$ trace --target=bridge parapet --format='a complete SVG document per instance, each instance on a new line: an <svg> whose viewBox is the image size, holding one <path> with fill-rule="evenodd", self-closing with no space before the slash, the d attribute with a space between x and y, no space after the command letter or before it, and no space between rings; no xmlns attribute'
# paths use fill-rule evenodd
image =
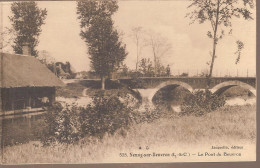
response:
<svg viewBox="0 0 260 168"><path fill-rule="evenodd" d="M147 78L143 77L145 78L125 79L119 79L120 83L123 83L134 89L143 89L154 88L165 82L174 81L182 82L187 84L191 86L194 89L203 89L207 88L207 85L208 79L204 77L151 77ZM224 82L229 81L239 81L247 84L255 88L256 86L256 78L254 77L213 77L209 86L209 89L211 89L217 85Z"/></svg>

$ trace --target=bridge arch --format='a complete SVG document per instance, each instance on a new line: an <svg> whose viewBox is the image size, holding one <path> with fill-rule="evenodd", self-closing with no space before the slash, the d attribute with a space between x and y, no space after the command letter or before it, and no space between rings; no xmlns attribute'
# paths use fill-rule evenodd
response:
<svg viewBox="0 0 260 168"><path fill-rule="evenodd" d="M160 84L153 89L153 93L152 91L149 96L149 100L151 100L152 101L157 92L163 88L169 86L175 86L175 88L179 86L180 86L186 89L191 93L193 93L193 88L188 84L184 82L178 81L168 81L164 82Z"/></svg>
<svg viewBox="0 0 260 168"><path fill-rule="evenodd" d="M142 104L142 97L139 91L135 89L128 88L129 92L129 94L131 94L137 101L138 99L139 104Z"/></svg>
<svg viewBox="0 0 260 168"><path fill-rule="evenodd" d="M247 89L256 96L256 89L252 86L246 83L239 81L235 80L233 81L229 81L223 82L219 84L218 84L211 89L211 92L215 94L219 95L228 89L234 86L239 86L245 89Z"/></svg>

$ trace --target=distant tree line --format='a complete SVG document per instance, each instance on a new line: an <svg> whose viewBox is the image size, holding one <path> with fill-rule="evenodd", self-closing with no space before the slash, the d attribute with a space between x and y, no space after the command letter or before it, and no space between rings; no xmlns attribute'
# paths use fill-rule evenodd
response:
<svg viewBox="0 0 260 168"><path fill-rule="evenodd" d="M155 70L151 60L148 58L144 58L140 60L137 71L135 69L131 69L125 64L121 64L121 66L119 66L117 70L112 73L111 78L127 78L146 77L155 77ZM157 71L157 77L168 77L172 76L170 67L169 65L165 66L161 64L157 64L159 65ZM98 74L93 70L89 70L91 71L83 71L76 73L78 74L78 78L85 79L95 79L99 78Z"/></svg>
<svg viewBox="0 0 260 168"><path fill-rule="evenodd" d="M122 64L116 73L116 77L118 78L122 78L127 77L127 78L144 77L170 77L171 75L171 70L169 65L165 66L158 62L156 72L154 66L151 61L150 58L143 58L139 61L137 70L131 69L125 64Z"/></svg>

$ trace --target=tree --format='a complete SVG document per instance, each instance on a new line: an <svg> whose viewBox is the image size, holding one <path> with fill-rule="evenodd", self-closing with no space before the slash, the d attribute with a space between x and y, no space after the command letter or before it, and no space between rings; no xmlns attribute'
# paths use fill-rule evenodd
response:
<svg viewBox="0 0 260 168"><path fill-rule="evenodd" d="M118 72L120 75L120 77L128 77L130 69L129 71L129 69L126 64L122 63L120 67L119 68Z"/></svg>
<svg viewBox="0 0 260 168"><path fill-rule="evenodd" d="M12 16L9 17L10 21L12 22L12 26L16 34L16 36L14 39L14 45L12 45L14 52L18 54L22 54L22 46L26 44L28 44L31 50L31 54L34 56L38 56L38 51L36 50L36 46L37 46L39 42L38 38L42 30L41 31L41 26L43 25L47 15L47 10L45 9L41 9L38 7L36 2L30 1L32 2L13 2L11 5Z"/></svg>
<svg viewBox="0 0 260 168"><path fill-rule="evenodd" d="M205 22L209 22L211 26L211 30L207 32L208 37L211 39L213 43L211 56L210 69L208 77L209 77L209 81L208 86L210 83L210 78L212 77L212 73L214 65L214 62L216 58L216 51L217 45L220 39L222 39L228 29L229 34L233 33L232 32L232 22L231 22L234 17L238 18L242 16L246 20L252 20L252 14L249 10L249 8L253 8L254 6L253 0L192 0L191 5L187 8L195 8L192 12L187 15L192 21L191 23L198 21L201 25ZM240 57L241 49L245 46L241 41L237 41L237 45L238 49L236 53L238 54L236 61L238 64Z"/></svg>
<svg viewBox="0 0 260 168"><path fill-rule="evenodd" d="M170 66L169 63L166 68L166 73L167 77L170 77L171 73Z"/></svg>
<svg viewBox="0 0 260 168"><path fill-rule="evenodd" d="M167 67L165 67L158 59L157 64L157 73L156 71L157 76L167 76ZM169 72L170 74L170 71Z"/></svg>
<svg viewBox="0 0 260 168"><path fill-rule="evenodd" d="M14 33L13 29L10 29L6 27L5 30L2 30L1 28L0 35L0 51L4 52L2 51L7 48L8 48L7 50L8 50L11 44L14 38Z"/></svg>
<svg viewBox="0 0 260 168"><path fill-rule="evenodd" d="M117 30L113 27L113 23L112 16L118 9L117 0L109 0L111 1L103 0L96 1L88 0L85 1L77 1L77 9L78 19L80 20L81 32L80 34L83 40L84 39L88 46L88 52L90 56L91 64L92 67L99 76L100 76L102 84L102 90L106 89L105 88L105 78L110 76L113 71L120 65L127 55L124 45L119 38L119 34Z"/></svg>
<svg viewBox="0 0 260 168"><path fill-rule="evenodd" d="M154 68L155 76L157 76L158 68L160 62L160 58L167 54L170 50L171 49L171 45L172 44L168 43L167 39L163 38L160 34L157 34L153 32L149 32L148 34L148 38L146 40L146 45L151 46L154 59Z"/></svg>
<svg viewBox="0 0 260 168"><path fill-rule="evenodd" d="M152 61L148 58L149 59L145 58L142 58L144 59L141 59L139 66L139 70L142 75L146 77L150 77L153 76L154 72L154 69L152 65Z"/></svg>
<svg viewBox="0 0 260 168"><path fill-rule="evenodd" d="M139 58L141 53L142 47L143 47L141 43L142 35L142 27L136 27L132 28L132 33L133 39L136 45L136 56L137 54L136 63L136 71L138 70L138 66Z"/></svg>

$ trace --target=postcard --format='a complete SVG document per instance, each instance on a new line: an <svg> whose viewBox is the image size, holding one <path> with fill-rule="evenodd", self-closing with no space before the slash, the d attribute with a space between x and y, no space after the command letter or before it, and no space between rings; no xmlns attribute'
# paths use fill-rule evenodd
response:
<svg viewBox="0 0 260 168"><path fill-rule="evenodd" d="M195 0L173 1L102 0L85 0L82 1L0 1L0 67L0 86L1 164L45 164L132 163L216 162L256 161L256 0Z"/></svg>

